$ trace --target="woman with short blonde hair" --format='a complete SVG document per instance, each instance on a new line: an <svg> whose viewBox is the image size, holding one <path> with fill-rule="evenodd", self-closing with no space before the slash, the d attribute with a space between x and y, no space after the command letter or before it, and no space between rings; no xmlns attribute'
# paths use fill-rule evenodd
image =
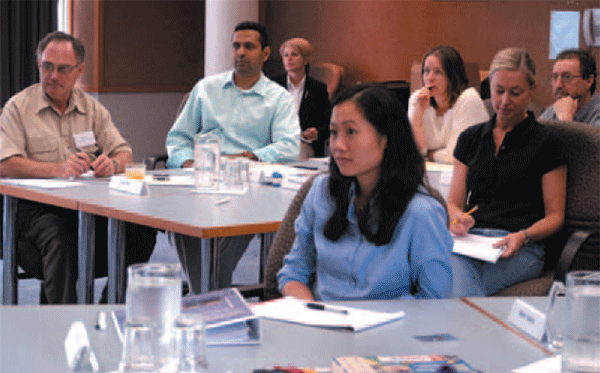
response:
<svg viewBox="0 0 600 373"><path fill-rule="evenodd" d="M298 112L301 126L301 158L320 157L325 155L325 143L329 135L329 119L330 115L329 98L325 84L308 76L309 67L313 54L313 48L307 40L302 38L294 38L284 41L279 50L287 74L272 79L288 90L294 98L295 107Z"/></svg>

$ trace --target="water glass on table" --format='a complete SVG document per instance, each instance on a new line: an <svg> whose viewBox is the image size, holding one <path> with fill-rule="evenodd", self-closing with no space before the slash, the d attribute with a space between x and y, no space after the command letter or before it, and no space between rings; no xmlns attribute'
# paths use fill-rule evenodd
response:
<svg viewBox="0 0 600 373"><path fill-rule="evenodd" d="M147 263L133 265L128 268L128 285L126 293L126 320L130 321L141 317L150 319L155 325L155 347L158 371L175 364L173 324L176 318L180 313L181 307L182 277L180 264Z"/></svg>
<svg viewBox="0 0 600 373"><path fill-rule="evenodd" d="M576 271L566 274L566 285L556 281L550 293L550 305L547 313L548 321L547 333L550 345L562 354L562 373L569 373L583 372L592 373L600 373L600 271ZM564 307L561 312L560 304L557 300L558 295L565 295Z"/></svg>
<svg viewBox="0 0 600 373"><path fill-rule="evenodd" d="M195 187L198 189L208 189L217 188L221 169L221 148L219 138L212 134L199 134L195 136L194 153L194 163L193 163L195 182Z"/></svg>
<svg viewBox="0 0 600 373"><path fill-rule="evenodd" d="M240 160L235 158L228 160L225 165L224 182L224 189L229 190L243 190L243 184L241 164Z"/></svg>
<svg viewBox="0 0 600 373"><path fill-rule="evenodd" d="M200 314L182 314L176 318L174 327L175 339L175 347L177 362L177 372L186 372L192 373L201 372L205 372L208 365L206 355L206 333L204 320Z"/></svg>
<svg viewBox="0 0 600 373"><path fill-rule="evenodd" d="M155 324L150 318L144 317L135 317L125 322L123 346L121 360L119 366L119 373L135 373L156 372L155 356Z"/></svg>

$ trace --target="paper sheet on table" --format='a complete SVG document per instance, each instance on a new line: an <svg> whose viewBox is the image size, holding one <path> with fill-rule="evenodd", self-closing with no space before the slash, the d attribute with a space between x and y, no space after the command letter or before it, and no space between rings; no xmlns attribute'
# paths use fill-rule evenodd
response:
<svg viewBox="0 0 600 373"><path fill-rule="evenodd" d="M318 310L310 309L306 306L306 302L292 297L286 297L275 300L256 304L252 306L253 312L258 316L265 318L287 322L333 329L337 329L348 330L357 332L403 318L406 315L404 311L389 313L364 310L327 304L326 307L333 310L347 311L347 315L339 312L333 312L325 310Z"/></svg>
<svg viewBox="0 0 600 373"><path fill-rule="evenodd" d="M31 187L35 187L49 189L54 189L71 187L83 185L85 184L81 182L57 179L2 179L3 182L25 186Z"/></svg>
<svg viewBox="0 0 600 373"><path fill-rule="evenodd" d="M489 237L471 234L468 234L464 236L454 236L454 243L453 252L459 254L475 258L481 260L493 263L496 263L503 251L494 247L491 245L501 239L500 237Z"/></svg>
<svg viewBox="0 0 600 373"><path fill-rule="evenodd" d="M535 362L526 366L512 370L513 373L561 373L561 355L551 357L547 358Z"/></svg>

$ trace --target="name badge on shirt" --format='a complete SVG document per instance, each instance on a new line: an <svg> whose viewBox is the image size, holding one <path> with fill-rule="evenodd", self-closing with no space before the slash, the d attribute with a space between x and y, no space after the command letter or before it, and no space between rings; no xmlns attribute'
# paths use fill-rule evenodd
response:
<svg viewBox="0 0 600 373"><path fill-rule="evenodd" d="M87 132L83 132L76 134L73 135L73 139L74 141L75 147L79 149L90 146L94 146L96 144L96 140L93 132L91 131L85 131Z"/></svg>

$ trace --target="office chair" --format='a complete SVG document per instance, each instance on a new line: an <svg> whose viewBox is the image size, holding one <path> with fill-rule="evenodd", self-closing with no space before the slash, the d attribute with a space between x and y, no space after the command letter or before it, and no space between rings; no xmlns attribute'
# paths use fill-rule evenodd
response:
<svg viewBox="0 0 600 373"><path fill-rule="evenodd" d="M143 161L146 166L147 170L155 170L158 164L163 164L165 169L168 156L166 153L159 153L161 154L156 154L148 156ZM180 103L176 112L176 118L178 117L186 104L190 94L188 91L183 97Z"/></svg>
<svg viewBox="0 0 600 373"><path fill-rule="evenodd" d="M317 63L311 64L308 75L313 78L326 84L330 102L333 97L344 85L344 79L345 71L342 66L327 62Z"/></svg>
<svg viewBox="0 0 600 373"><path fill-rule="evenodd" d="M600 244L599 240L600 218L600 128L577 122L555 121L540 121L545 125L552 129L565 144L568 171L567 180L567 193L564 225L562 231L546 240L548 247L545 269L540 277L532 280L522 282L502 290L495 296L543 296L547 294L554 280L564 281L566 273L571 270L591 269L600 270Z"/></svg>
<svg viewBox="0 0 600 373"><path fill-rule="evenodd" d="M278 298L282 296L278 289L277 273L283 264L283 258L291 249L295 236L294 222L299 214L304 200L313 183L315 176L313 176L304 183L297 192L289 206L287 211L276 233L269 251L264 272L264 285L263 296L264 300L268 300Z"/></svg>

